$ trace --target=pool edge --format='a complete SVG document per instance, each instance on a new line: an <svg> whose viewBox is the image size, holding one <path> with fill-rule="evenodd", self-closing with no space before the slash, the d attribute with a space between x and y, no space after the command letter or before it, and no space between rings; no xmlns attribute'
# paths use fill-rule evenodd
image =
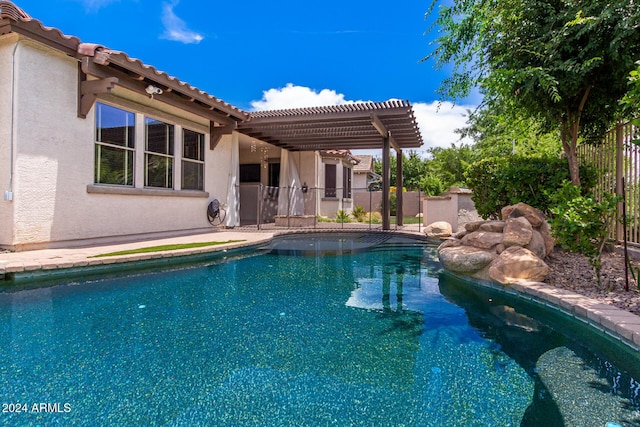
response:
<svg viewBox="0 0 640 427"><path fill-rule="evenodd" d="M188 257L235 249L247 249L271 242L275 237L294 234L325 233L346 233L363 231L329 229L325 230L284 230L266 233L251 233L251 237L245 241L197 248L117 256L105 258L93 258L96 254L108 252L102 247L94 247L92 252L78 248L66 251L62 250L48 251L48 257L43 257L39 260L26 257L14 262L0 259L0 284L10 282L17 276L20 280L55 272L61 275L74 270L90 267L105 267L117 264L125 265L139 261L160 260L178 257ZM487 287L514 294L521 298L534 301L560 311L589 325L624 343L633 350L640 352L640 316L627 311L571 291L553 287L542 282L524 282L508 285L501 285L491 282L484 282L447 272L475 285ZM432 241L423 234L399 230L381 231L368 230L365 232L386 233L402 235L427 242ZM225 230L224 235L234 241L234 234L245 234Z"/></svg>

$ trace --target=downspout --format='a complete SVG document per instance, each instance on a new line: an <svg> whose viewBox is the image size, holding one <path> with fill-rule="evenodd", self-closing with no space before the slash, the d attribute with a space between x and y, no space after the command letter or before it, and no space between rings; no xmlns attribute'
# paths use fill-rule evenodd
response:
<svg viewBox="0 0 640 427"><path fill-rule="evenodd" d="M12 186L14 166L14 141L15 127L14 123L15 109L15 100L14 102L15 94L15 56L20 40L18 40L14 46L11 59L11 76L10 80L11 84L10 93L10 101L11 105L10 118L10 138L9 149L10 147L9 159L10 163L9 168L9 183L8 190L4 194L4 201L13 201L13 190Z"/></svg>

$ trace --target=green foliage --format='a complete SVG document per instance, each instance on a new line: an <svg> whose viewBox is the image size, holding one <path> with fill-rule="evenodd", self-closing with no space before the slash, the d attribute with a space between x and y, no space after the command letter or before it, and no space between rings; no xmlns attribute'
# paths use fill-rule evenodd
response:
<svg viewBox="0 0 640 427"><path fill-rule="evenodd" d="M502 208L519 202L523 202L535 207L548 215L553 207L549 194L560 188L565 180L569 179L569 172L566 159L528 156L509 156L483 159L470 166L467 171L466 178L468 186L473 192L472 198L479 215L485 218L499 218ZM581 169L584 178L582 188L586 191L590 191L595 184L595 168L584 165Z"/></svg>
<svg viewBox="0 0 640 427"><path fill-rule="evenodd" d="M466 127L456 130L463 138L469 138L474 141L473 150L474 159L512 155L556 157L562 152L562 146L557 132L551 132L537 119L525 116L519 111L513 108L513 104L502 102L495 102L469 112Z"/></svg>
<svg viewBox="0 0 640 427"><path fill-rule="evenodd" d="M637 67L629 73L628 80L628 92L621 101L621 105L627 118L636 117L640 112L640 61L636 62ZM635 119L631 122L637 127L640 126L640 119ZM631 141L637 145L640 145L640 139L635 138Z"/></svg>
<svg viewBox="0 0 640 427"><path fill-rule="evenodd" d="M464 172L474 158L473 148L466 145L458 147L453 144L449 148L437 147L428 151L429 159L422 159L416 152L410 151L408 157L403 154L403 181L405 188L409 191L415 191L419 190L430 195L439 195L452 185L464 186ZM396 161L395 156L390 156L390 183L395 186L396 180ZM374 170L382 176L382 161L377 157L374 161Z"/></svg>
<svg viewBox="0 0 640 427"><path fill-rule="evenodd" d="M552 203L556 206L551 209L553 215L550 219L551 231L557 242L564 248L570 251L585 255L594 269L599 285L600 279L601 255L607 236L609 227L615 218L617 198L610 194L605 194L602 201L598 201L591 195L582 194L580 188L573 185L569 182L565 182L551 197Z"/></svg>
<svg viewBox="0 0 640 427"><path fill-rule="evenodd" d="M364 219L367 213L364 209L363 207L358 205L354 208L352 212L352 216L359 222L363 222Z"/></svg>
<svg viewBox="0 0 640 427"><path fill-rule="evenodd" d="M396 215L397 197L395 191L392 191L390 194L390 214L391 216L395 216Z"/></svg>
<svg viewBox="0 0 640 427"><path fill-rule="evenodd" d="M420 187L420 182L423 176L425 176L428 172L427 164L423 160L415 151L410 151L408 157L403 155L403 186L407 188L410 191L418 190Z"/></svg>
<svg viewBox="0 0 640 427"><path fill-rule="evenodd" d="M421 190L425 195L430 196L437 196L442 194L448 187L445 186L440 177L436 176L435 174L429 173L421 178L419 185Z"/></svg>
<svg viewBox="0 0 640 427"><path fill-rule="evenodd" d="M336 215L336 222L339 223L349 223L351 222L351 218L349 214L345 211L343 210L339 210Z"/></svg>
<svg viewBox="0 0 640 427"><path fill-rule="evenodd" d="M576 148L580 140L599 139L615 120L620 111L619 101L627 91L627 77L640 55L640 33L637 28L640 17L640 7L628 0L614 0L605 2L598 0L572 1L540 0L454 0L439 7L436 20L431 30L438 31L435 50L423 60L434 60L438 67L453 65L453 73L441 84L440 93L444 99L467 97L473 87L478 87L488 103L508 103L524 117L535 119L545 129L557 129L569 162L572 181L576 186L580 184ZM434 13L437 0L433 0L429 15Z"/></svg>
<svg viewBox="0 0 640 427"><path fill-rule="evenodd" d="M438 177L445 190L451 186L465 186L465 178L464 174L469 165L474 159L473 149L467 145L456 146L453 144L448 148L439 147L431 148L429 151L430 159L426 160L429 172Z"/></svg>

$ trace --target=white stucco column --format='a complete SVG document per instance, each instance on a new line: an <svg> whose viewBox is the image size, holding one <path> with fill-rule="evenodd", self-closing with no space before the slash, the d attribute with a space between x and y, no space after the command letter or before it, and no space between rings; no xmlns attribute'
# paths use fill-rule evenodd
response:
<svg viewBox="0 0 640 427"><path fill-rule="evenodd" d="M176 190L182 190L182 183L181 185L182 177L181 171L182 169L182 146L183 136L182 134L183 130L182 126L178 125L174 125L174 154L173 179L173 188Z"/></svg>
<svg viewBox="0 0 640 427"><path fill-rule="evenodd" d="M135 145L134 188L144 188L145 160L145 137L144 114L140 113L135 113Z"/></svg>
<svg viewBox="0 0 640 427"><path fill-rule="evenodd" d="M240 201L238 184L239 174L239 136L238 132L233 132L231 144L230 163L228 175L226 207L226 212L225 225L229 227L240 226Z"/></svg>

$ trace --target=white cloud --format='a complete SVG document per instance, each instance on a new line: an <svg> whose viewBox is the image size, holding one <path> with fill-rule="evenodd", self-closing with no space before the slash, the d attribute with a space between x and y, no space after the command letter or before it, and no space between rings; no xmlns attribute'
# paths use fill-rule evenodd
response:
<svg viewBox="0 0 640 427"><path fill-rule="evenodd" d="M424 144L421 151L435 147L450 147L452 143L458 145L462 143L472 143L469 139L460 140L460 135L454 132L457 129L464 127L466 124L469 109L474 110L474 106L455 105L450 102L441 102L435 101L431 103L413 103L414 113L420 129Z"/></svg>
<svg viewBox="0 0 640 427"><path fill-rule="evenodd" d="M308 87L298 86L289 83L283 88L273 88L263 92L263 96L261 100L251 102L252 111L273 110L321 106L349 104L356 102L354 101L345 100L344 94L339 94L335 90L323 89L318 92Z"/></svg>
<svg viewBox="0 0 640 427"><path fill-rule="evenodd" d="M188 28L186 23L175 14L173 10L178 4L178 0L175 0L170 3L163 3L162 19L161 18L165 31L161 37L169 40L178 41L187 44L198 43L204 39L202 35L193 31Z"/></svg>
<svg viewBox="0 0 640 427"><path fill-rule="evenodd" d="M452 143L458 145L462 143L471 143L471 140L460 140L460 136L454 130L466 126L467 110L475 108L475 106L455 105L450 102L441 102L435 101L431 103L412 103L415 117L420 129L424 144L418 152L425 153L427 149L435 147L450 147ZM270 89L263 92L263 98L258 101L252 101L251 106L254 111L283 109L348 104L362 101L345 100L345 94L339 94L335 90L325 89L318 91L309 88L288 83L284 88ZM356 150L361 154L367 154L380 155L379 151L363 150Z"/></svg>

